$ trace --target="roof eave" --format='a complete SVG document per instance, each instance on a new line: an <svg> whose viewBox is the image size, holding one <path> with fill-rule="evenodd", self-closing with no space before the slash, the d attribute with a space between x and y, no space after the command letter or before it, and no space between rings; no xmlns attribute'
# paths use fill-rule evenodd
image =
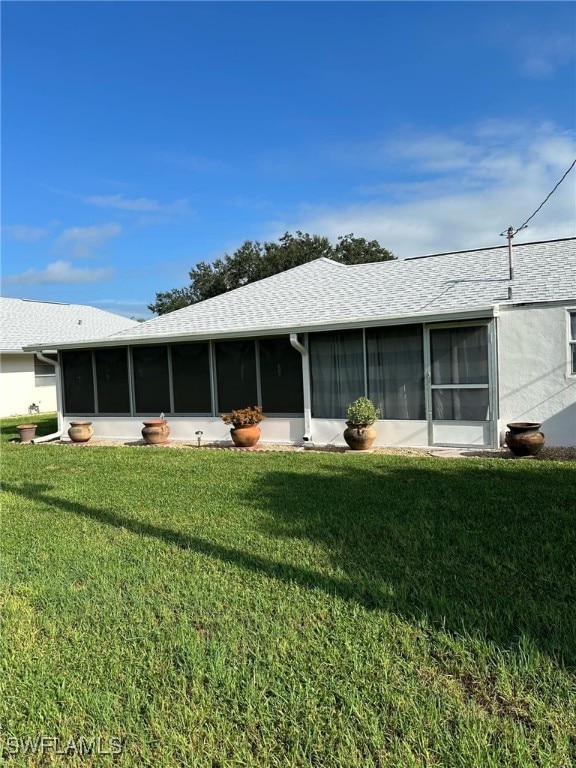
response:
<svg viewBox="0 0 576 768"><path fill-rule="evenodd" d="M491 317L498 314L499 305L494 304L468 309L452 310L440 313L414 313L384 316L373 318L360 318L320 323L291 325L282 324L259 327L252 326L231 330L198 333L190 332L157 336L113 338L90 340L82 342L52 343L50 348L61 350L105 347L128 346L174 343L186 341L198 341L232 339L254 336L270 336L282 334L329 331L388 325L430 322L440 322ZM30 345L23 349L30 352L44 350L46 346Z"/></svg>

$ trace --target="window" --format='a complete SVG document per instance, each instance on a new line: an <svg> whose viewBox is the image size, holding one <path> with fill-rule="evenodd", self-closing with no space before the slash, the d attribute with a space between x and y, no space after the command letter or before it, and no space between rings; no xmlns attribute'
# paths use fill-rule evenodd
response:
<svg viewBox="0 0 576 768"><path fill-rule="evenodd" d="M570 358L569 356L570 364L570 370L572 375L576 375L576 311L572 311L569 313L570 327L569 348Z"/></svg>
<svg viewBox="0 0 576 768"><path fill-rule="evenodd" d="M96 371L97 401L98 413L123 414L130 414L130 406L127 348L105 348L94 350Z"/></svg>
<svg viewBox="0 0 576 768"><path fill-rule="evenodd" d="M424 372L423 349L423 329L421 324L367 329L366 339L368 374L368 396L380 410L382 419L417 420L425 420Z"/></svg>
<svg viewBox="0 0 576 768"><path fill-rule="evenodd" d="M258 404L256 369L256 353L255 340L246 340L217 342L215 346L217 381L218 413L227 412L253 405Z"/></svg>
<svg viewBox="0 0 576 768"><path fill-rule="evenodd" d="M38 377L55 376L55 366L52 365L39 360L35 355L34 357L34 374ZM57 362L57 355L51 354L45 354L44 356Z"/></svg>
<svg viewBox="0 0 576 768"><path fill-rule="evenodd" d="M259 340L259 361L262 405L265 413L291 414L302 414L304 409L303 400L302 358L300 353L293 348L288 338L268 338Z"/></svg>
<svg viewBox="0 0 576 768"><path fill-rule="evenodd" d="M174 413L212 414L212 408L210 374L209 347L208 343L195 343L171 345L172 378L173 379Z"/></svg>
<svg viewBox="0 0 576 768"><path fill-rule="evenodd" d="M312 388L312 416L316 418L330 418L341 419L345 418L347 405L365 393L364 374L364 350L362 330L310 334L310 353Z"/></svg>
<svg viewBox="0 0 576 768"><path fill-rule="evenodd" d="M166 346L155 345L153 346L137 346L132 348L135 401L135 413L156 415L171 412L168 366L168 350Z"/></svg>
<svg viewBox="0 0 576 768"><path fill-rule="evenodd" d="M94 381L93 376L92 354L91 350L78 350L74 351L62 351L63 386L64 394L64 411L68 414L93 414L95 410Z"/></svg>

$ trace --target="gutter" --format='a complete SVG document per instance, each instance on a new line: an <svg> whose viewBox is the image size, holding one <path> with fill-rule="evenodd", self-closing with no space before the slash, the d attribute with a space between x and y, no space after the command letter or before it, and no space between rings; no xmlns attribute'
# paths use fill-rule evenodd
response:
<svg viewBox="0 0 576 768"><path fill-rule="evenodd" d="M58 426L57 431L53 433L33 439L31 442L34 444L52 441L58 439L62 436L64 429L61 386L60 375L60 364L56 361L43 355L41 351L36 351L36 356L41 362L50 364L55 367L56 383L57 412Z"/></svg>
<svg viewBox="0 0 576 768"><path fill-rule="evenodd" d="M312 443L311 424L311 397L310 374L310 363L309 354L307 348L301 344L296 333L290 333L290 344L301 354L302 358L303 389L304 409L304 430L303 441L306 443Z"/></svg>

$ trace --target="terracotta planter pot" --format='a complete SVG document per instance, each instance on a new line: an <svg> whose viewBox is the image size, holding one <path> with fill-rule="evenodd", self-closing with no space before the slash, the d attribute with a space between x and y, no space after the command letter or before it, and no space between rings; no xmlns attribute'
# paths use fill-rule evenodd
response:
<svg viewBox="0 0 576 768"><path fill-rule="evenodd" d="M23 424L16 427L18 429L21 443L29 443L35 438L36 434L37 424Z"/></svg>
<svg viewBox="0 0 576 768"><path fill-rule="evenodd" d="M239 447L252 447L256 445L261 435L261 428L256 424L250 424L248 425L242 425L231 429L230 432L234 444Z"/></svg>
<svg viewBox="0 0 576 768"><path fill-rule="evenodd" d="M375 440L377 435L376 431L372 426L364 425L355 425L349 422L346 422L348 426L344 433L344 438L349 447L353 450L366 450L370 449Z"/></svg>
<svg viewBox="0 0 576 768"><path fill-rule="evenodd" d="M76 421L70 422L70 426L68 430L68 434L72 442L79 443L88 442L94 433L94 430L90 421Z"/></svg>
<svg viewBox="0 0 576 768"><path fill-rule="evenodd" d="M154 445L167 443L170 432L170 427L169 427L166 419L152 419L143 422L144 426L142 430L142 436L146 444Z"/></svg>
<svg viewBox="0 0 576 768"><path fill-rule="evenodd" d="M506 434L505 439L505 443L512 452L518 456L534 456L540 451L545 442L545 435L539 431L542 423L528 422L518 422L507 424L509 430Z"/></svg>

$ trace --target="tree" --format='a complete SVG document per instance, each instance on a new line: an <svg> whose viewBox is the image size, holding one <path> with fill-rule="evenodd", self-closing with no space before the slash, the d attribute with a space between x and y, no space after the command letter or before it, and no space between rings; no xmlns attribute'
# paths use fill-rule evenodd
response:
<svg viewBox="0 0 576 768"><path fill-rule="evenodd" d="M391 252L381 246L376 240L368 241L364 238L357 238L350 234L338 237L338 242L334 247L327 237L297 231L295 235L287 232L276 242L260 242L247 240L231 255L226 254L212 263L200 262L189 272L190 286L156 293L156 301L147 307L158 315L174 311L319 258L324 257L348 265L390 260L397 258Z"/></svg>

